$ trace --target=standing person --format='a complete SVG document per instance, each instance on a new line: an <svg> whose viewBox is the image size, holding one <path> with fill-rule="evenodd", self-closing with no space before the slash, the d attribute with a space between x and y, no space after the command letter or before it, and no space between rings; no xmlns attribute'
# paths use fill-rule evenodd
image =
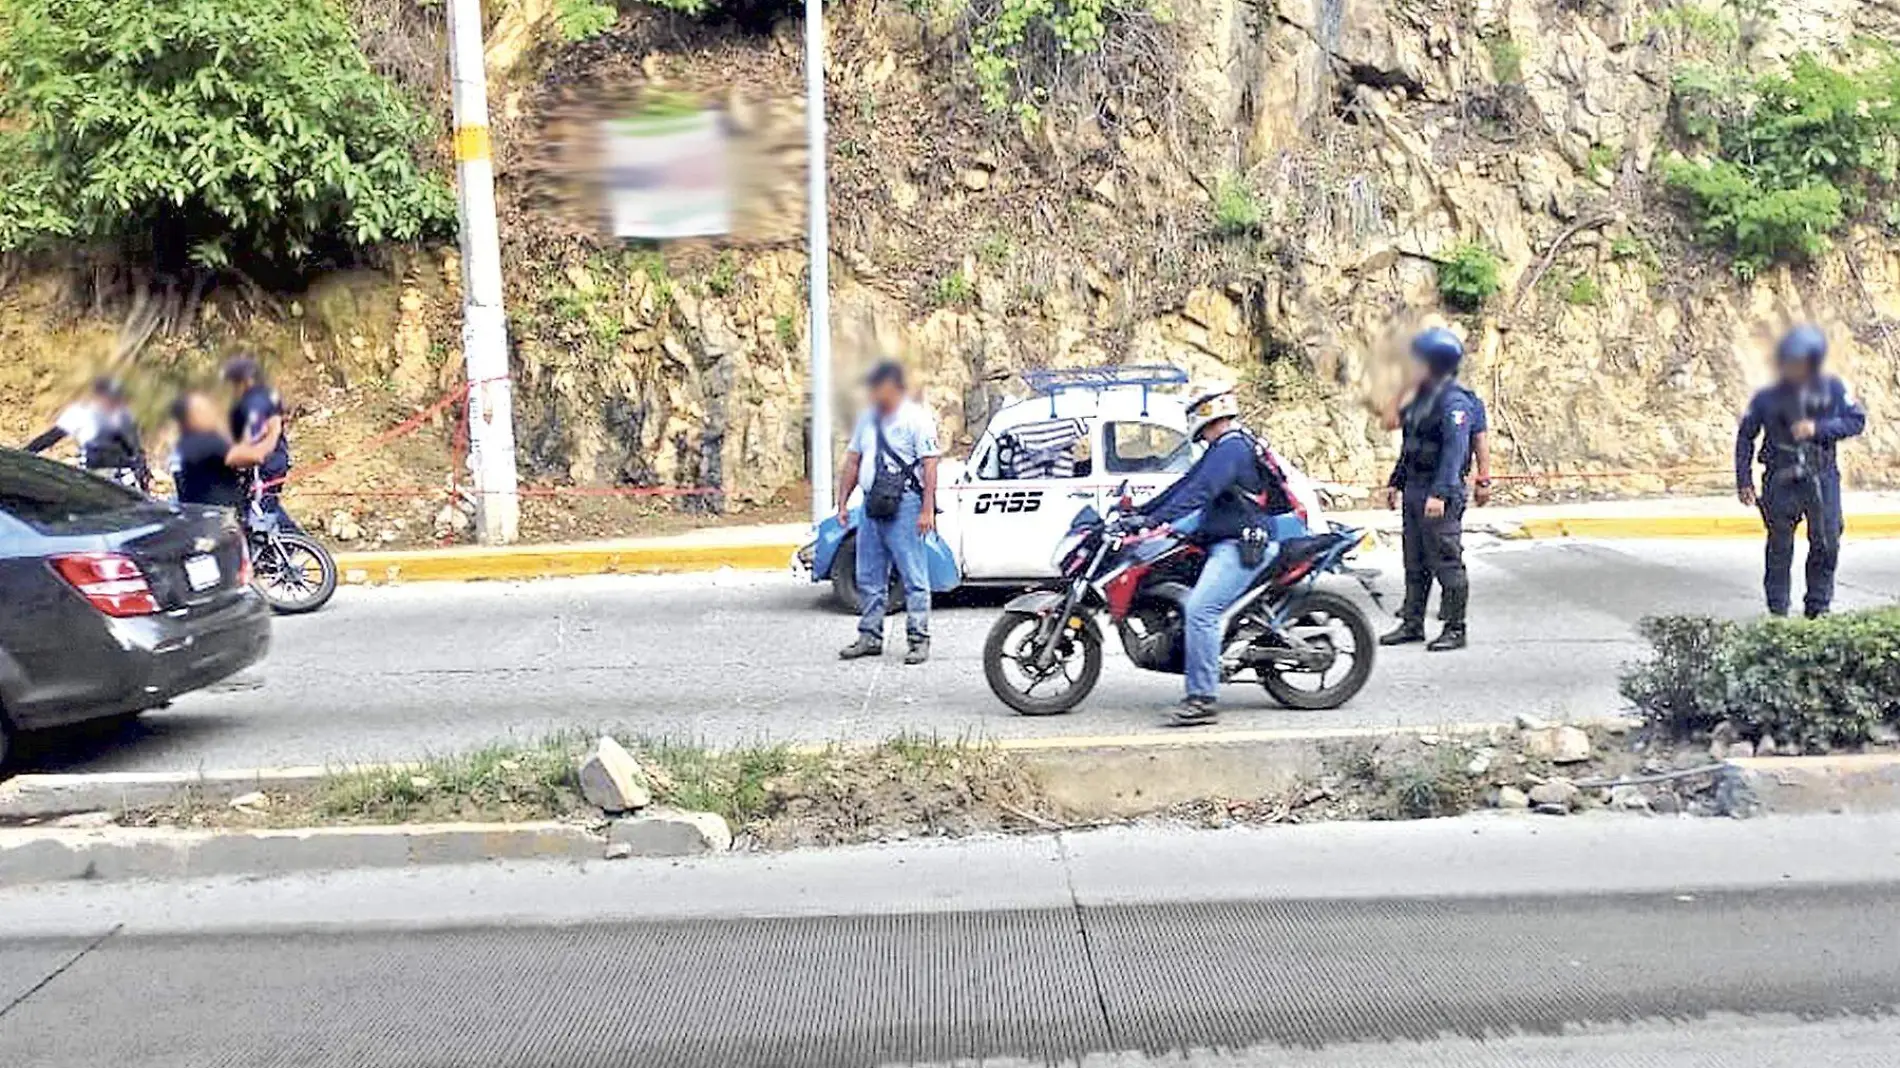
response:
<svg viewBox="0 0 1900 1068"><path fill-rule="evenodd" d="M1224 613L1251 587L1277 555L1279 538L1274 519L1299 510L1279 462L1240 424L1238 400L1232 386L1221 385L1200 388L1186 406L1190 436L1207 447L1183 477L1132 515L1119 521L1124 527L1137 528L1179 521L1197 511L1202 513L1190 536L1207 550L1203 570L1185 604L1185 697L1166 722L1168 726L1189 727L1217 723Z"/></svg>
<svg viewBox="0 0 1900 1068"><path fill-rule="evenodd" d="M1863 433L1867 416L1840 379L1822 372L1828 341L1819 327L1801 324L1783 337L1776 351L1778 381L1754 394L1739 424L1734 456L1738 500L1761 511L1766 527L1764 589L1769 612L1785 617L1790 607L1795 527L1805 518L1808 528L1804 613L1810 619L1827 613L1831 607L1843 520L1840 477L1836 456L1837 443ZM1758 437L1763 474L1759 494L1752 479Z"/></svg>
<svg viewBox="0 0 1900 1068"><path fill-rule="evenodd" d="M1471 488L1471 504L1477 507L1488 506L1492 497L1493 483L1487 409L1480 403L1472 423L1471 444L1474 466ZM1401 413L1416 395L1418 384L1414 383L1397 393L1381 411L1381 422L1386 431L1396 431L1402 427Z"/></svg>
<svg viewBox="0 0 1900 1068"><path fill-rule="evenodd" d="M102 376L94 380L87 396L63 410L53 427L26 444L26 451L38 454L70 436L79 448L81 465L88 470L140 492L150 492L151 475L136 420L128 407L124 388L118 380L109 376Z"/></svg>
<svg viewBox="0 0 1900 1068"><path fill-rule="evenodd" d="M865 380L870 402L858 421L843 461L838 490L839 521L847 524L851 495L860 485L864 488L863 519L857 534L856 579L862 609L856 641L838 654L845 661L881 655L891 572L894 567L904 586L908 644L904 664L915 665L928 661L930 592L924 539L935 529L939 448L934 420L926 409L907 395L904 371L895 361L879 362Z"/></svg>
<svg viewBox="0 0 1900 1068"><path fill-rule="evenodd" d="M1464 354L1463 342L1447 328L1431 328L1415 336L1410 348L1419 366L1420 384L1400 414L1404 445L1387 488L1387 506L1401 505L1406 593L1398 627L1379 639L1387 647L1426 640L1424 617L1434 580L1441 589L1440 617L1445 624L1438 637L1426 644L1430 652L1462 650L1467 643L1468 578L1462 558L1462 520L1466 502L1466 481L1472 461L1471 436L1486 421L1482 403L1456 379Z"/></svg>
<svg viewBox="0 0 1900 1068"><path fill-rule="evenodd" d="M213 400L203 392L192 391L180 396L171 409L179 436L172 456L172 468L178 503L242 509L247 499L244 470L256 466L267 453L257 444L234 444L226 432L226 421Z"/></svg>
<svg viewBox="0 0 1900 1068"><path fill-rule="evenodd" d="M255 358L241 357L230 360L224 365L222 377L233 394L229 430L233 442L255 447L245 452L258 454L251 476L260 489L259 503L264 511L275 516L283 529L301 534L302 528L286 513L281 501L282 484L289 476L292 465L283 405L279 393L268 385Z"/></svg>

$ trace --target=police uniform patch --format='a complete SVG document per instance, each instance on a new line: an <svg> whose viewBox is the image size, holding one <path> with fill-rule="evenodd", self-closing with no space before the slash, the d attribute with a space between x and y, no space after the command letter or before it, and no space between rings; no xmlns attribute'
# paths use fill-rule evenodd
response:
<svg viewBox="0 0 1900 1068"><path fill-rule="evenodd" d="M1454 425L1461 426L1466 422L1467 414L1464 410L1457 410L1452 413L1452 420Z"/></svg>

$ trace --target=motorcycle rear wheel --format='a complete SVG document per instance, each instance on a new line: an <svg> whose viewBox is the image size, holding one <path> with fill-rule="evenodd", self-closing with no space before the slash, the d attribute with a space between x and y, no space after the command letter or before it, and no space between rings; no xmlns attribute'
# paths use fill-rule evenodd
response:
<svg viewBox="0 0 1900 1068"><path fill-rule="evenodd" d="M1044 716L1068 713L1085 699L1099 680L1103 656L1100 633L1092 626L1085 626L1067 640L1071 647L1052 669L1040 675L1022 664L1027 644L1042 621L1040 616L1025 612L1005 612L994 624L985 643L983 658L985 677L993 693L1010 708L1025 716ZM1058 679L1068 682L1067 688L1041 696L1035 694L1038 687ZM1013 664L1023 674L1026 685L1020 685L1008 676L1008 666Z"/></svg>
<svg viewBox="0 0 1900 1068"><path fill-rule="evenodd" d="M1348 598L1327 590L1315 590L1306 596L1294 609L1288 628L1336 623L1350 636L1353 648L1349 651L1334 648L1338 656L1351 655L1350 667L1334 682L1327 682L1327 673L1318 673L1318 687L1303 688L1293 684L1287 676L1314 676L1312 672L1278 670L1263 664L1259 669L1261 683L1270 695L1283 706L1298 710L1328 710L1340 707L1353 698L1369 679L1374 663L1376 640L1371 623L1359 606Z"/></svg>

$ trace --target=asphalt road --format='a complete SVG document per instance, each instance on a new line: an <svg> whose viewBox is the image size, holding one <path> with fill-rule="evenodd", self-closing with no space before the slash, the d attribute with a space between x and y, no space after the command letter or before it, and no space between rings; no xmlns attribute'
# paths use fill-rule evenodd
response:
<svg viewBox="0 0 1900 1068"><path fill-rule="evenodd" d="M852 622L822 605L822 591L780 574L729 574L713 576L609 577L512 584L435 584L341 591L332 607L313 617L281 620L260 688L194 695L124 731L55 736L29 748L26 764L44 771L227 768L409 758L566 729L617 726L640 734L698 738L720 745L763 738L815 742L880 738L906 731L950 737L1122 733L1149 729L1179 692L1178 679L1136 671L1113 648L1098 691L1075 714L1051 719L1018 718L992 697L982 679L979 647L999 608L997 596L965 598L937 613L933 662L920 668L903 668L895 657L843 666L833 655L852 635ZM1646 614L1696 611L1740 616L1759 611L1759 545L1741 541L1551 542L1484 544L1470 553L1473 646L1462 654L1430 655L1416 647L1382 653L1369 687L1346 708L1325 714L1285 711L1250 684L1224 693L1228 727L1422 724L1498 720L1516 713L1587 716L1617 712L1617 668L1640 651L1633 625ZM1845 546L1840 606L1873 604L1900 598L1900 542L1864 541ZM1389 572L1383 585L1396 594L1399 577Z"/></svg>
<svg viewBox="0 0 1900 1068"><path fill-rule="evenodd" d="M1604 835L1588 821L1441 821L1397 827L1335 826L1229 832L1135 831L689 862L629 862L590 870L492 867L209 884L80 887L0 894L10 924L0 939L0 1061L39 1066L324 1066L861 1065L961 1063L1131 1065L1868 1065L1889 1063L1900 1039L1900 867L1893 820L1650 821ZM1833 857L1859 852L1858 868L1844 881ZM1213 856L1223 861L1211 885L1195 876ZM1574 871L1547 866L1561 852Z"/></svg>

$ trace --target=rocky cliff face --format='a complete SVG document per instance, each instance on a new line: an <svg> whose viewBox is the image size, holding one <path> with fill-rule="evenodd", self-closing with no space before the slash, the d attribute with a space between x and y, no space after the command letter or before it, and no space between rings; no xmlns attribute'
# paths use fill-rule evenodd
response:
<svg viewBox="0 0 1900 1068"><path fill-rule="evenodd" d="M1258 419L1317 476L1360 487L1379 482L1395 445L1373 413L1392 388L1395 337L1441 310L1434 262L1458 242L1481 241L1501 254L1503 290L1482 312L1455 317L1474 345L1468 380L1492 407L1500 469L1519 472L1624 472L1599 484L1650 493L1695 481L1668 472L1726 465L1735 411L1767 371L1767 348L1790 320L1818 320L1837 340L1837 364L1872 412L1868 437L1843 457L1858 484L1886 483L1900 438L1900 243L1877 229L1854 230L1817 262L1739 282L1722 257L1698 246L1658 179L1675 45L1657 28L1660 0L1177 0L1172 19L1118 44L1029 122L989 117L959 83L953 31L892 0L837 0L830 14L835 343L844 369L895 354L919 369L948 438L969 440L1025 366L1157 360L1244 383ZM803 140L797 24L750 36L643 10L585 45L557 44L545 0L504 3L491 47L524 449L535 476L585 484L723 485L735 502L770 499L804 478L806 338L802 201ZM757 176L733 240L638 250L602 242L567 171L594 107L656 88L696 93L727 108ZM411 264L378 293L349 289L366 344L344 330L303 358L382 370L408 398L453 375L454 269L436 256ZM1900 40L1900 8L1890 0L1782 0L1751 54L1762 65L1800 49L1830 51L1863 34ZM1251 189L1262 216L1256 232L1221 236L1210 205L1218 189L1237 181Z"/></svg>
<svg viewBox="0 0 1900 1068"><path fill-rule="evenodd" d="M1765 350L1789 320L1820 320L1838 340L1838 364L1875 414L1866 443L1849 451L1848 468L1859 481L1883 481L1900 434L1885 416L1899 387L1900 246L1880 231L1856 231L1818 262L1739 283L1720 257L1696 246L1655 176L1668 113L1671 43L1647 0L1192 0L1123 68L1152 78L1116 84L1101 76L1030 125L992 120L953 86L946 46L931 27L897 4L848 0L833 7L829 77L833 129L836 343L847 366L890 353L914 363L951 438L975 434L1016 371L1029 365L1161 360L1245 383L1266 426L1318 473L1349 484L1378 482L1393 445L1374 419L1396 333L1439 311L1435 260L1457 242L1480 241L1502 254L1504 290L1483 313L1460 317L1476 352L1468 378L1493 407L1501 466L1511 471L1676 471L1725 465L1736 409L1767 372ZM654 273L619 271L601 299L623 322L604 346L543 329L522 344L539 456L578 479L721 480L741 497L774 492L803 475L803 225L792 188L783 215L716 261L713 250L670 252L672 300L654 300ZM606 38L563 55L563 77L628 91L655 84L727 100L741 127L758 130L792 184L803 166L794 25L769 38L714 38L673 50L627 24ZM1895 7L1848 0L1785 2L1753 53L1762 64L1801 48L1827 51L1860 34L1900 36ZM1265 214L1258 235L1223 238L1212 232L1210 198L1223 174L1250 183ZM1609 480L1618 489L1659 491L1678 480L1644 472ZM532 303L533 275L517 270L514 285Z"/></svg>

